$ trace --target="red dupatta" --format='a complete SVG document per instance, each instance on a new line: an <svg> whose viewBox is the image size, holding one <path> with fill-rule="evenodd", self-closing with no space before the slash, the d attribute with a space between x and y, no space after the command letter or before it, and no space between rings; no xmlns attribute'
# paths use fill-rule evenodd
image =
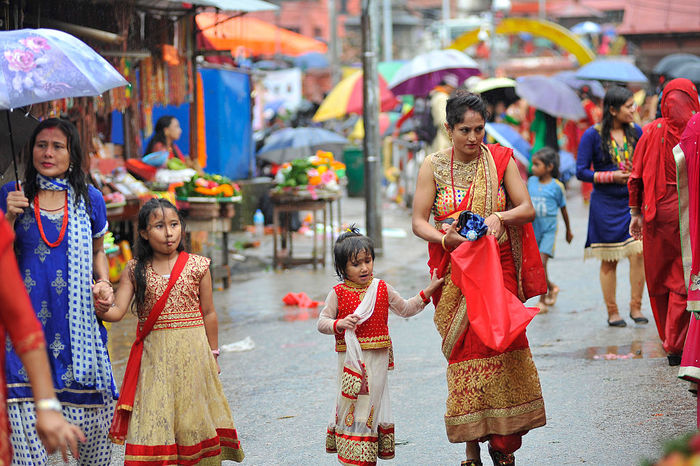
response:
<svg viewBox="0 0 700 466"><path fill-rule="evenodd" d="M666 172L672 167L666 167L667 159L679 141L689 119L696 113L700 112L700 106L697 89L691 81L680 77L669 82L664 89L661 104L662 117L646 125L634 151L633 168L628 182L630 199L630 206L641 208L645 221L649 222L655 218L657 201L663 198L666 193Z"/></svg>
<svg viewBox="0 0 700 466"><path fill-rule="evenodd" d="M181 251L174 265L165 291L152 308L147 319L141 328L137 327L137 335L131 349L121 389L119 398L110 430L109 435L113 442L121 444L125 441L133 407L143 351L144 338L150 333L164 308L172 288L177 281L188 259L188 252Z"/></svg>
<svg viewBox="0 0 700 466"><path fill-rule="evenodd" d="M509 226L508 231L514 258L518 288L517 297L504 288L499 250L494 237L487 237L474 243L466 242L451 252L445 251L439 243L429 243L429 268L437 271L440 278L446 275L448 263L452 265L452 279L468 300L467 305L470 323L486 346L502 351L523 331L536 312L523 306L522 302L529 298L546 292L546 279L531 224L521 226ZM456 217L461 211L469 209L485 217L494 212L498 189L503 180L508 163L513 156L513 151L497 144L482 146L482 156L476 177L467 194L458 207L447 215L436 216L434 220L441 221L449 217ZM432 295L436 307L441 297L441 289Z"/></svg>

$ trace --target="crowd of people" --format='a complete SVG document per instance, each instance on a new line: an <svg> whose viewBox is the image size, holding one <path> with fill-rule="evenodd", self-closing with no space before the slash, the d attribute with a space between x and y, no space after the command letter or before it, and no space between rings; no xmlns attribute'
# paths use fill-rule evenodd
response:
<svg viewBox="0 0 700 466"><path fill-rule="evenodd" d="M60 448L65 458L69 451L81 465L110 465L113 443L125 443L125 464L193 464L245 459L218 373L218 329L209 259L185 252L185 223L176 207L164 199L148 200L139 211L134 259L127 264L116 293L109 279L103 243L107 225L105 202L83 173L83 154L74 125L54 118L42 121L32 135L23 178L0 188L0 264L7 275L0 288L5 306L0 314L0 331L7 330L11 343L2 359L7 402L0 411L0 464L47 465L48 455ZM434 320L447 366L446 432L450 442L465 444L464 466L481 466L481 444L488 441L488 453L496 466L513 465L524 434L546 424L545 401L525 329L536 314L555 304L560 290L545 269L554 252L559 210L564 220L567 243L572 241L564 185L560 182L558 150L545 138L531 159L531 177L525 182L511 148L484 143L486 123L490 118L485 101L447 77L431 96L431 112L438 133L419 171L412 210L412 232L428 244L430 283L409 300L373 274L375 255L372 240L350 227L334 244L334 264L340 283L329 292L318 321L318 331L335 337L337 390L333 414L326 428L326 450L345 464L372 464L395 456L395 433L386 380L394 359L388 325L389 310L405 318L419 313L432 301L435 307ZM600 261L600 285L610 327L627 326L615 299L617 263L630 260L629 318L638 325L650 322L640 311L645 280L657 328L670 365L680 365L680 376L696 384L700 379L700 327L689 311L700 313L698 242L698 130L700 105L695 84L683 78L666 83L660 105L661 117L641 128L635 121L635 98L626 87L610 86L603 100L601 121L584 131L578 145L577 178L593 185L584 255ZM107 348L105 322L119 321L131 310L139 323L121 388L118 392ZM175 143L181 134L178 121L169 116L156 124L156 137L146 152L169 151L169 157L183 158ZM539 296L536 308L522 303Z"/></svg>

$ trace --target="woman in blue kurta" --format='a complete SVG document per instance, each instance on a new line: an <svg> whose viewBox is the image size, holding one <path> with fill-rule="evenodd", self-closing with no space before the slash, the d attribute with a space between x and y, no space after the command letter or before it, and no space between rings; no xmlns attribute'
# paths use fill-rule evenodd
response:
<svg viewBox="0 0 700 466"><path fill-rule="evenodd" d="M634 147L641 134L641 128L632 123L635 105L632 92L625 88L614 86L605 94L603 122L586 130L579 144L577 160L577 179L595 184L590 199L588 234L585 246L585 257L601 259L600 278L602 291L608 314L608 326L623 327L627 325L619 312L616 301L616 269L618 261L626 257L630 259L630 283L631 287L630 316L636 323L648 323L647 319L641 314L641 303L644 284L644 274L641 242L631 237L629 233L630 215L627 182L631 168Z"/></svg>
<svg viewBox="0 0 700 466"><path fill-rule="evenodd" d="M19 267L33 306L44 331L55 390L66 419L82 428L88 440L79 447L80 465L109 465L111 457L111 444L107 437L116 391L107 350L107 335L104 326L95 317L94 308L108 308L113 301L113 291L108 279L108 267L101 240L107 229L106 210L101 192L86 183L86 175L81 171L82 155L77 131L71 123L57 119L48 119L39 124L30 141L31 155L28 159L21 191L16 191L14 181L0 188L0 208L5 212L16 233L15 245ZM8 411L12 429L13 465L44 465L48 456L36 437L34 408L27 374L16 353L7 344L6 377L8 393Z"/></svg>

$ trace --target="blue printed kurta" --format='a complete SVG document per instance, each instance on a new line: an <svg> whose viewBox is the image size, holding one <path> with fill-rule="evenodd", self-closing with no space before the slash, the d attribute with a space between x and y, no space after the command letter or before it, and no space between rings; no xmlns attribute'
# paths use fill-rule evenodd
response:
<svg viewBox="0 0 700 466"><path fill-rule="evenodd" d="M16 221L14 226L16 237L15 245L19 268L36 314L43 327L46 339L54 386L59 400L65 404L87 406L102 406L116 396L116 388L112 380L112 394L99 393L94 387L85 386L76 382L73 375L68 314L69 305L68 298L68 233L57 247L51 248L42 240L34 214L34 206L32 201L29 207ZM32 401L32 393L26 372L10 343L6 339L6 370L8 393L8 402ZM91 207L90 213L92 236L96 238L103 236L107 230L106 207L101 193L90 185L88 191ZM63 210L56 213L41 212L43 230L48 241L54 241L58 238L63 218ZM4 185L0 190L0 209L6 212L8 192L14 190L14 182ZM100 333L103 344L107 347L107 332L100 321ZM83 246L92 249L92 243Z"/></svg>

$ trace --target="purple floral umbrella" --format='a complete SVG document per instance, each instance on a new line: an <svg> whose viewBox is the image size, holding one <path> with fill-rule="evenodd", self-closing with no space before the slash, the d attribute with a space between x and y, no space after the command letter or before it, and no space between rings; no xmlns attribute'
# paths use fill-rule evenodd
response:
<svg viewBox="0 0 700 466"><path fill-rule="evenodd" d="M20 29L22 30L0 31L0 109L9 109L21 107L35 103L70 97L77 97L98 95L112 88L129 84L115 68L96 52L82 41L67 33L50 29ZM8 117L13 160L15 156L11 125ZM17 176L16 160L15 162L15 176Z"/></svg>
<svg viewBox="0 0 700 466"><path fill-rule="evenodd" d="M455 75L460 83L472 76L480 74L479 67L477 63L463 52L451 49L437 50L418 55L397 70L389 84L390 90L396 95L413 95L417 97L426 97L434 87L440 83L445 75L450 74Z"/></svg>

